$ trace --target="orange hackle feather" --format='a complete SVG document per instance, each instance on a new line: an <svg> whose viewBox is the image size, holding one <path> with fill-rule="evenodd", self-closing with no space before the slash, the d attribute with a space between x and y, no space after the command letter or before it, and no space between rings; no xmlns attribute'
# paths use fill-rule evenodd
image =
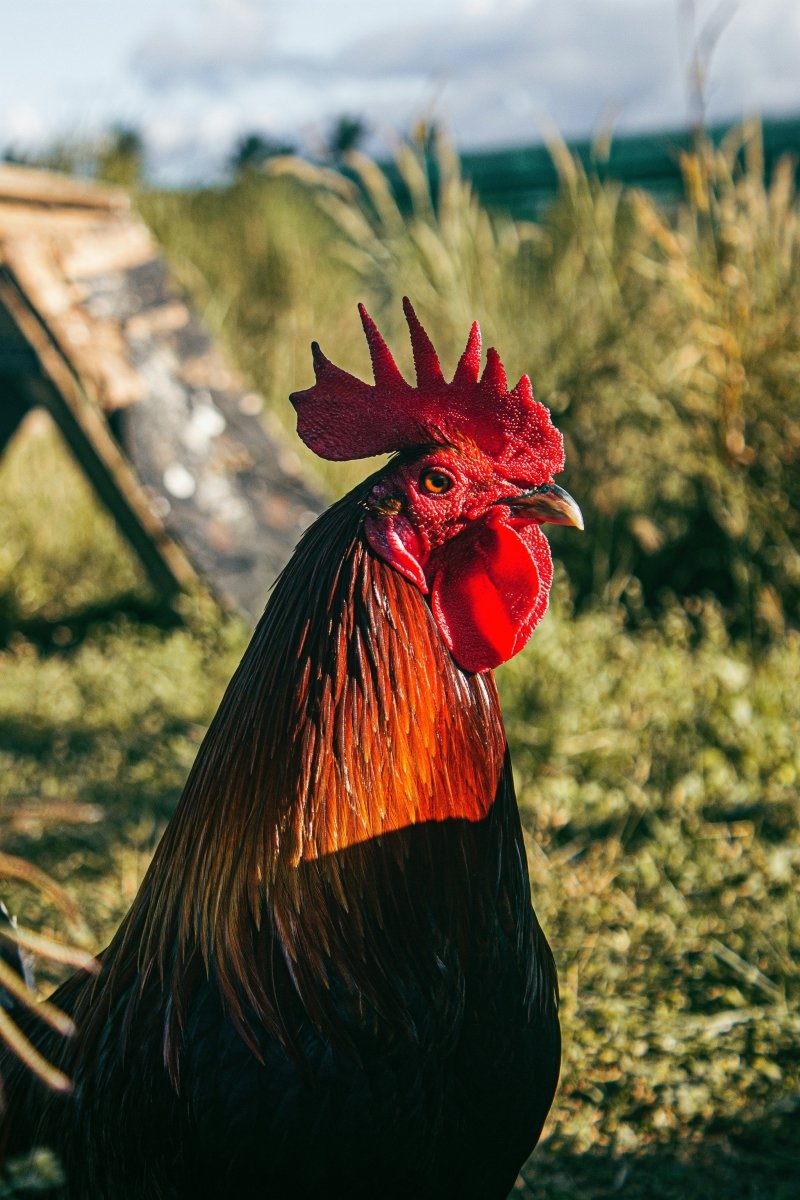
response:
<svg viewBox="0 0 800 1200"><path fill-rule="evenodd" d="M84 990L75 1013L84 1044L100 1036L104 1021L120 996L127 996L131 1028L147 984L158 977L169 995L164 1054L173 1082L178 1082L183 1023L197 979L212 975L244 1039L258 1055L255 1027L263 1027L290 1047L292 1034L285 1018L293 997L269 989L275 974L264 966L276 952L287 965L292 985L310 1019L333 1036L339 1015L331 996L331 966L376 1013L402 1020L402 1001L391 994L397 954L413 961L422 938L409 924L407 900L386 887L393 853L401 876L406 847L399 832L422 824L477 823L488 817L503 770L505 739L492 674L466 675L455 666L421 593L369 551L359 533L370 479L313 525L278 583L267 610L214 718L174 815L131 910L105 955L101 979ZM458 880L452 880L452 902L458 923ZM446 859L439 870L443 890L449 886ZM374 928L386 934L376 945Z"/></svg>

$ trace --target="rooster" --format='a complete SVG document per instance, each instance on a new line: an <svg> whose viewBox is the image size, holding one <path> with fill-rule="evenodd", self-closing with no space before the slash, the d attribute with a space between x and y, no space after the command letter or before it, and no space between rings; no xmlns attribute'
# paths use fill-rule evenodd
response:
<svg viewBox="0 0 800 1200"><path fill-rule="evenodd" d="M350 1200L504 1200L538 1137L555 1091L561 1057L554 960L532 909L523 838L492 669L522 649L546 610L553 566L542 524L583 525L576 503L552 479L563 467L563 442L525 377L510 391L500 357L490 348L482 376L480 330L475 323L452 381L446 383L432 343L406 299L417 385L407 383L369 314L359 306L376 382L370 386L335 365L312 344L316 384L293 395L301 439L320 456L341 460L393 453L392 460L327 511L306 533L282 576L213 720L177 807L131 909L102 958L99 976L75 975L52 998L77 1023L78 1035L65 1045L28 1022L27 1035L74 1080L70 1096L56 1096L14 1063L5 1062L7 1107L0 1139L9 1155L36 1143L52 1146L63 1161L69 1198L242 1197Z"/></svg>

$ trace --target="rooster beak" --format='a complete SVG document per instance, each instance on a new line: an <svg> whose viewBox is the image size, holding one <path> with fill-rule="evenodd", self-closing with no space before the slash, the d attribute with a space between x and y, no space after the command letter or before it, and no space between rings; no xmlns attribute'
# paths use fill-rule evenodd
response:
<svg viewBox="0 0 800 1200"><path fill-rule="evenodd" d="M580 530L584 530L584 520L578 504L568 492L555 484L545 484L514 496L499 499L494 503L507 505L513 511L541 522L572 526Z"/></svg>

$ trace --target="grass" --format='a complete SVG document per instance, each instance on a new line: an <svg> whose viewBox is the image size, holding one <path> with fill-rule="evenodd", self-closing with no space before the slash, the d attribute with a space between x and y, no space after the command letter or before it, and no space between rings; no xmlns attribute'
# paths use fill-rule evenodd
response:
<svg viewBox="0 0 800 1200"><path fill-rule="evenodd" d="M534 366L534 382L567 433L572 464L569 485L589 512L585 539L554 530L559 577L550 612L525 652L499 672L538 912L559 964L565 1046L561 1086L539 1150L526 1168L519 1194L558 1200L606 1197L789 1200L800 1172L800 968L798 785L800 774L800 647L797 624L798 287L796 205L787 173L761 185L751 142L749 167L736 167L733 148L686 163L691 199L669 220L646 198L599 186L563 159L561 204L537 227L482 212L447 159L444 192L432 199L412 153L403 158L415 206L399 214L370 163L353 163L368 203L357 207L354 186L294 162L213 193L143 196L141 203L208 319L278 412L291 388L309 383L309 336L353 370L367 369L353 305L364 297L398 344L399 294L410 292L451 364L476 313L514 372ZM139 571L45 421L29 426L0 465L0 844L48 870L77 899L82 920L71 923L37 891L15 883L2 890L27 924L97 949L128 907L247 635L243 625L222 621L203 596L187 599L182 627L165 628L146 618L148 597ZM336 466L326 478L344 489L354 474Z"/></svg>
<svg viewBox="0 0 800 1200"><path fill-rule="evenodd" d="M446 370L453 369L473 318L479 315L486 343L498 345L511 378L530 371L537 396L552 408L568 442L565 485L578 495L593 535L562 548L580 607L623 599L629 578L640 580L648 606L660 604L666 590L683 597L709 592L718 598L732 627L747 637L767 637L800 620L800 229L792 163L783 161L768 184L763 181L758 128L752 125L718 149L705 145L683 161L689 199L669 220L647 195L591 179L560 147L554 147L563 183L559 201L538 225L486 212L472 194L448 145L439 143L438 185L429 184L422 160L411 148L401 151L398 163L411 199L410 211L399 211L380 169L357 155L350 160L354 181L295 160L279 160L265 177L249 171L230 188L185 195L141 194L139 205L208 318L281 419L290 424L286 393L310 383L310 335L345 368L368 375L368 358L355 314L356 301L364 299L407 371L411 363L399 300L407 293L434 334ZM334 491L353 482L358 469L329 468L314 461Z"/></svg>
<svg viewBox="0 0 800 1200"><path fill-rule="evenodd" d="M530 1177L544 1196L598 1195L617 1178L628 1196L787 1195L798 1165L792 1132L799 1113L800 1051L799 985L800 913L796 885L800 854L797 820L799 639L795 635L756 663L731 644L715 607L707 607L699 636L678 610L633 637L613 612L569 618L563 611L538 632L535 647L503 673L503 690L540 916L552 937L560 968L567 1045L562 1089L546 1152L533 1160ZM572 1192L564 1179L569 1176L582 1181ZM605 1169L596 1176L592 1164L606 1159Z"/></svg>

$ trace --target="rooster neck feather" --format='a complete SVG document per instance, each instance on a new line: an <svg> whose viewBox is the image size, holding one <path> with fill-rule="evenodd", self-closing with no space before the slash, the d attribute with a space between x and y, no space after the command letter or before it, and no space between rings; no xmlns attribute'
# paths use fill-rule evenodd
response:
<svg viewBox="0 0 800 1200"><path fill-rule="evenodd" d="M525 973L533 926L520 832L493 676L467 675L452 662L421 592L373 555L362 538L363 504L374 478L334 506L306 534L282 576L204 741L179 804L131 910L109 949L88 1018L88 1032L123 999L131 1028L149 987L166 997L164 1054L176 1083L181 1037L197 979L214 979L227 1009L255 1054L261 1028L291 1047L298 1011L332 1037L338 1032L343 1004L359 1007L359 1018L398 1024L408 1019L399 990L438 987L458 1005L458 988L442 982L447 953L455 953L460 971L474 930L474 891L483 888L485 904L508 914L505 936L518 943Z"/></svg>

